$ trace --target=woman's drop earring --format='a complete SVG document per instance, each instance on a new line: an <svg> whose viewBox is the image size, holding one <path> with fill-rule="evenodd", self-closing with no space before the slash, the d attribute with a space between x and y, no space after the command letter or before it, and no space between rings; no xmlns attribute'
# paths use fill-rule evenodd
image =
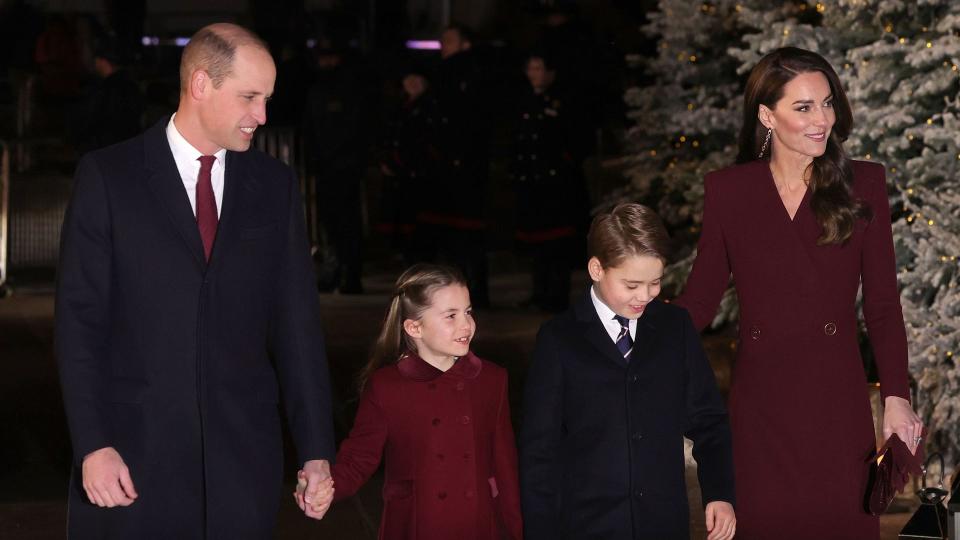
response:
<svg viewBox="0 0 960 540"><path fill-rule="evenodd" d="M757 159L762 159L770 142L772 134L772 128L768 128L768 130L763 144Z"/></svg>

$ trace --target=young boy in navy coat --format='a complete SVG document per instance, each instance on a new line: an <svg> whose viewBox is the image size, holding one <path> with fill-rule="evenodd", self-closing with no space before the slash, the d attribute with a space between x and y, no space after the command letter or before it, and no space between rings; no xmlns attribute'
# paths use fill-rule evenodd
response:
<svg viewBox="0 0 960 540"><path fill-rule="evenodd" d="M625 203L594 219L588 236L590 289L570 310L545 323L540 329L524 395L524 416L520 439L521 499L527 540L567 538L576 539L689 539L689 513L685 486L684 435L693 441L710 540L732 539L735 529L732 449L727 415L698 335L686 311L657 300L670 240L659 218L648 207Z"/></svg>

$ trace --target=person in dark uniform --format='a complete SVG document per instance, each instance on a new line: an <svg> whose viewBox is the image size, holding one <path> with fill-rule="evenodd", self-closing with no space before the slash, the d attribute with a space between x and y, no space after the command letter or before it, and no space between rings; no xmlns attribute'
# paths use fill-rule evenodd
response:
<svg viewBox="0 0 960 540"><path fill-rule="evenodd" d="M379 161L383 182L377 230L388 238L391 244L400 255L405 265L413 264L423 258L414 248L412 240L425 185L429 185L436 153L432 145L431 133L435 111L435 102L428 79L418 69L408 69L402 79L402 101L389 127L380 152Z"/></svg>
<svg viewBox="0 0 960 540"><path fill-rule="evenodd" d="M97 78L89 87L79 107L72 128L78 151L84 153L120 142L138 135L143 129L141 122L145 107L145 101L138 85L121 64L116 46L108 42L103 42L97 45L94 54L94 70Z"/></svg>
<svg viewBox="0 0 960 540"><path fill-rule="evenodd" d="M472 37L463 26L450 26L441 35L441 60L434 90L436 108L432 130L436 170L417 216L418 226L418 243L426 252L437 251L440 258L461 268L466 277L474 307L489 306L485 244L486 223L485 202L489 162L488 149L489 133L482 88L483 79L472 49Z"/></svg>
<svg viewBox="0 0 960 540"><path fill-rule="evenodd" d="M517 214L515 236L522 249L532 256L532 295L526 303L550 311L561 311L568 306L572 263L582 254L582 231L586 215L586 193L582 176L580 154L575 141L579 124L577 111L569 96L556 82L556 70L546 53L533 53L526 60L525 73L529 84L521 92L514 117L512 161L510 170L516 195Z"/></svg>
<svg viewBox="0 0 960 540"><path fill-rule="evenodd" d="M318 224L322 229L336 259L329 275L320 279L319 287L323 290L336 290L344 294L358 294L363 292L361 278L362 262L362 183L370 144L369 135L372 125L369 102L365 99L364 86L358 70L348 62L342 50L330 47L317 51L317 78L308 93L304 115L304 136L309 172L315 178L318 215Z"/></svg>

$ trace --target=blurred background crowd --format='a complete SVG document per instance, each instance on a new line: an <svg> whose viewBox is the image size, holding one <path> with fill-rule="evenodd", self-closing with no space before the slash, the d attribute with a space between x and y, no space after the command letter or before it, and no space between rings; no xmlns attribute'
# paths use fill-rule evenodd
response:
<svg viewBox="0 0 960 540"><path fill-rule="evenodd" d="M82 153L129 138L173 112L178 98L177 63L191 31L213 20L232 20L252 28L267 41L277 62L278 76L265 127L258 129L257 146L297 168L303 184L321 291L362 293L364 264L398 264L441 259L465 270L476 305L489 305L489 265L521 266L531 272L531 295L521 305L555 312L567 306L571 264L579 265L589 211L623 176L599 165L605 156L617 155L627 126L623 93L640 75L626 65L625 57L654 50L652 42L637 31L652 2L453 1L361 2L165 2L162 7L143 0L38 3L6 0L0 9L0 139L8 139L14 168L10 210L13 233L7 285L48 280L55 260L56 228L37 226L40 221L56 222L62 212L74 164ZM25 208L47 209L27 216Z"/></svg>

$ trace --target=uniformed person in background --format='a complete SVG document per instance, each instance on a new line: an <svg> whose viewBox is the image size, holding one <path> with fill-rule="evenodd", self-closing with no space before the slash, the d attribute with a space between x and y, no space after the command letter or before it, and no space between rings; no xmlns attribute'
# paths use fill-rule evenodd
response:
<svg viewBox="0 0 960 540"><path fill-rule="evenodd" d="M428 80L420 69L410 68L402 75L400 103L389 125L379 153L379 163L382 176L382 184L377 231L386 236L391 246L399 254L405 267L426 258L416 248L412 241L416 228L416 218L420 210L425 191L432 181L437 155L433 142L433 125L435 117L435 102Z"/></svg>
<svg viewBox="0 0 960 540"><path fill-rule="evenodd" d="M465 27L452 25L441 34L441 61L433 89L436 103L432 137L436 160L436 173L432 178L417 217L417 242L428 255L428 260L435 258L460 267L465 275L474 308L489 306L487 266L485 244L486 227L485 204L489 162L489 129L483 79L480 66L472 50L473 38Z"/></svg>
<svg viewBox="0 0 960 540"><path fill-rule="evenodd" d="M537 52L528 56L524 65L527 82L516 101L517 107L514 117L512 162L510 170L516 197L516 239L521 249L532 257L532 295L524 304L549 311L561 311L568 306L572 264L582 258L584 231L587 215L587 195L582 174L582 145L578 144L582 121L572 98L557 81L557 72L548 54Z"/></svg>
<svg viewBox="0 0 960 540"><path fill-rule="evenodd" d="M303 118L303 128L308 170L316 183L317 219L330 249L326 255L329 259L322 262L318 278L320 290L336 290L344 294L362 294L361 272L362 238L362 183L372 139L375 118L365 93L366 89L359 70L342 48L329 41L323 41L316 54L317 78L308 93Z"/></svg>
<svg viewBox="0 0 960 540"><path fill-rule="evenodd" d="M138 135L143 129L142 119L145 108L145 100L138 84L124 66L118 48L112 40L105 38L96 45L93 57L93 69L96 77L87 88L78 108L71 126L78 153L84 153L118 143Z"/></svg>

